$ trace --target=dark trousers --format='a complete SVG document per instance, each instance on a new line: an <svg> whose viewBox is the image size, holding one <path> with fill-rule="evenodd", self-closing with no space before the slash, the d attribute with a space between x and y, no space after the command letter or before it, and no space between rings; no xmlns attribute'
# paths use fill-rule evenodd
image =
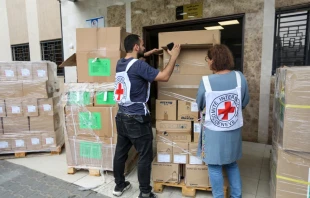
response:
<svg viewBox="0 0 310 198"><path fill-rule="evenodd" d="M149 115L145 116L135 115L130 115L118 113L116 117L117 132L118 132L116 149L115 153L114 162L114 172L115 182L117 186L122 187L125 181L124 171L125 167L125 163L128 157L128 153L133 144L139 154L138 167L138 177L140 188L141 193L150 193L152 189L150 185L151 169L151 165L153 157L153 136L151 124L151 119Z"/></svg>

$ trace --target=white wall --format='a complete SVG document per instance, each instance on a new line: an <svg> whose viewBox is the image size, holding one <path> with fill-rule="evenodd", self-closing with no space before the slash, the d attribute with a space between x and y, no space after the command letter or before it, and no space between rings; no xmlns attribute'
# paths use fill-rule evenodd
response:
<svg viewBox="0 0 310 198"><path fill-rule="evenodd" d="M0 0L0 41L0 61L11 61L12 59L10 43L9 25L8 24L7 9L6 0Z"/></svg>

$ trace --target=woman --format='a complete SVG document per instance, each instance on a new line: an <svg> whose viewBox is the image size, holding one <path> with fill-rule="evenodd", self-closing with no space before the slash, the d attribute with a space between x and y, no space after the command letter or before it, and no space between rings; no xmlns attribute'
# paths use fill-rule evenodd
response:
<svg viewBox="0 0 310 198"><path fill-rule="evenodd" d="M233 70L234 66L234 62L232 54L226 45L215 45L208 51L206 59L210 68L214 74L203 77L198 90L196 101L201 112L206 108L205 118L202 118L204 127L200 137L198 148L198 156L208 165L209 171L209 175L212 188L213 198L224 198L223 185L223 179L222 168L226 169L227 174L230 186L231 198L241 198L242 191L242 187L239 169L236 161L240 159L242 154L242 142L241 127L243 126L242 109L249 103L249 94L246 80L242 73Z"/></svg>

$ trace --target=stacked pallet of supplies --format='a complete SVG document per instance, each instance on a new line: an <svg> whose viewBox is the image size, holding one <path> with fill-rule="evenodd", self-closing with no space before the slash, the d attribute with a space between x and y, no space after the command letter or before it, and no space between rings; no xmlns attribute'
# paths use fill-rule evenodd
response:
<svg viewBox="0 0 310 198"><path fill-rule="evenodd" d="M305 198L309 197L310 189L309 187L310 183L310 116L310 67L305 67L280 68L277 70L275 88L273 120L273 141L271 163L271 197L292 198Z"/></svg>
<svg viewBox="0 0 310 198"><path fill-rule="evenodd" d="M76 40L77 38L77 53L73 55L75 57L77 74L76 81L72 80L72 73L68 73L66 76L65 91L65 95L64 99L66 103L65 111L66 119L66 125L65 129L66 139L66 150L68 167L72 167L78 169L101 170L113 170L113 161L117 137L117 133L115 121L115 117L118 110L118 106L114 100L114 94L115 68L118 60L125 55L122 45L124 39L127 34L123 29L115 27L116 28L85 28L77 29ZM131 169L137 156L136 150L132 147L128 158L126 168ZM72 57L67 60L72 62ZM68 71L66 67L64 71ZM68 70L72 72L72 68Z"/></svg>
<svg viewBox="0 0 310 198"><path fill-rule="evenodd" d="M56 64L49 62L0 62L0 137L0 154L11 153L22 153L42 151L51 151L60 152L64 141L63 131L60 107L60 96L56 96L57 85Z"/></svg>
<svg viewBox="0 0 310 198"><path fill-rule="evenodd" d="M152 177L154 182L162 182L180 184L182 183L189 187L209 187L210 185L208 174L208 168L200 158L196 156L201 128L198 109L195 99L202 76L212 74L205 60L207 53L207 49L220 42L220 31L191 31L189 32L168 32L159 34L159 43L160 47L164 46L172 42L181 44L181 52L176 62L175 69L169 81L167 82L158 83L158 99L156 102L156 126L157 156L154 160L152 167ZM170 57L165 50L163 56L159 58L159 65L167 65Z"/></svg>

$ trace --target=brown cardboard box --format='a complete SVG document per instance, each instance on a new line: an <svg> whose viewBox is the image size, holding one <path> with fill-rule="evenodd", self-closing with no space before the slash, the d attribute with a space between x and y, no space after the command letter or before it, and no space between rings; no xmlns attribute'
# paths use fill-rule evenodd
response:
<svg viewBox="0 0 310 198"><path fill-rule="evenodd" d="M6 100L5 101L6 105L6 109L7 117L16 117L23 116L22 100L20 99L8 99Z"/></svg>
<svg viewBox="0 0 310 198"><path fill-rule="evenodd" d="M163 47L172 42L176 44L220 44L221 37L220 35L220 31L218 30L207 31L205 30L201 30L197 31L189 31L169 32L163 32L158 34L159 48Z"/></svg>
<svg viewBox="0 0 310 198"><path fill-rule="evenodd" d="M99 49L106 49L121 50L125 51L123 43L125 38L128 34L125 30L120 27L109 27L107 28L80 28L76 29L77 47L77 52L93 51Z"/></svg>
<svg viewBox="0 0 310 198"><path fill-rule="evenodd" d="M191 122L189 121L163 121L157 120L156 123L156 129L159 131L176 132L191 132L192 127L191 126Z"/></svg>
<svg viewBox="0 0 310 198"><path fill-rule="evenodd" d="M186 165L186 173L185 182L186 186L193 187L210 187L209 176L208 171L208 167L205 165L188 165L190 164Z"/></svg>
<svg viewBox="0 0 310 198"><path fill-rule="evenodd" d="M199 115L197 103L193 102L180 101L179 99L178 104L178 120L183 120L198 121Z"/></svg>
<svg viewBox="0 0 310 198"><path fill-rule="evenodd" d="M3 118L3 124L4 134L9 134L16 133L20 134L21 133L28 133L29 131L29 121L27 117L5 117L7 118Z"/></svg>
<svg viewBox="0 0 310 198"><path fill-rule="evenodd" d="M188 162L189 144L187 143L175 142L177 143L173 144L173 163L180 164L187 164Z"/></svg>
<svg viewBox="0 0 310 198"><path fill-rule="evenodd" d="M48 90L47 81L24 81L23 84L23 92L24 98L47 98L52 95L48 92Z"/></svg>
<svg viewBox="0 0 310 198"><path fill-rule="evenodd" d="M172 161L172 157L173 147L171 143L165 142L157 142L157 162L164 163L171 163Z"/></svg>
<svg viewBox="0 0 310 198"><path fill-rule="evenodd" d="M78 82L80 83L99 82L97 83L108 82L114 82L115 80L116 70L115 68L119 59L125 56L125 52L114 50L108 49L106 50L102 50L83 52L78 52L77 55L77 64Z"/></svg>
<svg viewBox="0 0 310 198"><path fill-rule="evenodd" d="M23 86L22 82L18 81L12 82L14 81L10 82L6 81L7 82L2 82L0 88L0 99L11 99L22 98L23 96Z"/></svg>
<svg viewBox="0 0 310 198"><path fill-rule="evenodd" d="M0 117L6 117L7 116L6 113L5 101L4 100L0 100Z"/></svg>
<svg viewBox="0 0 310 198"><path fill-rule="evenodd" d="M55 133L43 133L41 138L42 140L42 148L49 148L56 147L58 145L57 142L57 137Z"/></svg>
<svg viewBox="0 0 310 198"><path fill-rule="evenodd" d="M12 149L12 140L10 138L2 137L0 135L0 153L4 151L11 151Z"/></svg>
<svg viewBox="0 0 310 198"><path fill-rule="evenodd" d="M194 122L193 127L193 141L196 143L200 142L199 141L201 130L201 123L197 121L198 122Z"/></svg>
<svg viewBox="0 0 310 198"><path fill-rule="evenodd" d="M176 120L177 108L177 101L175 100L156 100L156 120L169 120L174 121Z"/></svg>
<svg viewBox="0 0 310 198"><path fill-rule="evenodd" d="M25 137L20 136L20 137L13 138L12 141L12 150L19 151L26 151L27 149L27 138Z"/></svg>
<svg viewBox="0 0 310 198"><path fill-rule="evenodd" d="M38 110L38 103L37 99L27 99L22 101L23 114L25 117L30 116L37 116L39 115Z"/></svg>
<svg viewBox="0 0 310 198"><path fill-rule="evenodd" d="M205 58L207 54L207 49L182 49L180 54L177 60L176 61L175 67L173 73L173 75L208 75L212 74L212 72L209 68L208 64L205 59ZM167 51L164 51L164 57L163 55L164 61L163 65L164 67L169 63L170 57L170 56Z"/></svg>
<svg viewBox="0 0 310 198"><path fill-rule="evenodd" d="M0 118L0 134L1 136L4 132L3 125L3 118Z"/></svg>
<svg viewBox="0 0 310 198"><path fill-rule="evenodd" d="M117 104L115 100L114 99L114 83L110 82L112 83L95 83L94 86L95 91L94 102L94 106L117 106Z"/></svg>
<svg viewBox="0 0 310 198"><path fill-rule="evenodd" d="M17 70L16 66L14 62L8 62L6 63L2 63L0 67L0 80L3 81L17 81L18 77L17 78L18 74L17 76Z"/></svg>
<svg viewBox="0 0 310 198"><path fill-rule="evenodd" d="M198 147L198 143L189 143L189 154L190 152L189 159L189 164L196 165L201 165L205 163L198 157L197 156Z"/></svg>
<svg viewBox="0 0 310 198"><path fill-rule="evenodd" d="M163 131L157 131L156 136L156 141L161 142L191 142L191 132L181 132L173 131L169 132Z"/></svg>
<svg viewBox="0 0 310 198"><path fill-rule="evenodd" d="M178 88L176 87L178 86L172 86L176 88L175 88L162 87L158 88L158 95L157 99L162 100L180 100L184 99L188 100L190 99L194 101L195 101L198 90L198 85L196 86L193 85L189 86L181 86L185 88ZM191 88L191 87L195 87L196 88Z"/></svg>
<svg viewBox="0 0 310 198"><path fill-rule="evenodd" d="M30 117L30 132L35 133L46 133L55 132L60 126L60 119L59 114L56 114L52 116L46 116Z"/></svg>
<svg viewBox="0 0 310 198"><path fill-rule="evenodd" d="M46 62L35 62L33 63L32 64L32 68L33 80L37 81L37 80L41 81L45 81L49 80L48 65Z"/></svg>
<svg viewBox="0 0 310 198"><path fill-rule="evenodd" d="M199 87L199 85L203 75L182 75L181 79L179 75L172 75L169 80L168 82L158 82L158 88L163 88L167 89L167 88L171 89L176 88L181 89L179 88L187 89L194 88L198 89Z"/></svg>
<svg viewBox="0 0 310 198"><path fill-rule="evenodd" d="M17 63L17 68L18 80L24 80L29 81L33 80L32 68L32 64L29 62L30 63L23 62L18 64Z"/></svg>
<svg viewBox="0 0 310 198"><path fill-rule="evenodd" d="M115 118L117 111L117 107L79 107L68 106L66 109L66 127L68 135L72 136L80 134L90 134L108 138L113 137L116 133L116 129Z"/></svg>
<svg viewBox="0 0 310 198"><path fill-rule="evenodd" d="M93 106L94 98L94 92L95 92L93 83L66 83L65 86L65 95L68 107L72 105L75 106Z"/></svg>
<svg viewBox="0 0 310 198"><path fill-rule="evenodd" d="M38 99L39 114L40 116L47 115L53 115L58 113L60 109L60 96L56 96L51 98L45 99Z"/></svg>
<svg viewBox="0 0 310 198"><path fill-rule="evenodd" d="M162 182L175 183L179 183L180 181L180 166L179 164L165 163L158 163L156 158L155 158L152 164L152 180L155 182Z"/></svg>
<svg viewBox="0 0 310 198"><path fill-rule="evenodd" d="M27 148L28 151L34 150L38 150L42 149L42 143L41 134L32 134L30 135L26 138Z"/></svg>

